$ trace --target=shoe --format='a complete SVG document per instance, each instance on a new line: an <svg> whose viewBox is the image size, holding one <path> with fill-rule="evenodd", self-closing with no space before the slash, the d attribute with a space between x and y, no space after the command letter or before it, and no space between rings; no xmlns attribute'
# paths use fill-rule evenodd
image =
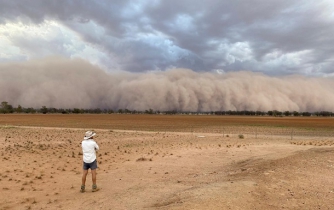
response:
<svg viewBox="0 0 334 210"><path fill-rule="evenodd" d="M92 188L92 192L94 192L99 191L99 187L98 189L97 185L93 185Z"/></svg>
<svg viewBox="0 0 334 210"><path fill-rule="evenodd" d="M80 192L83 193L85 192L85 185L81 185L81 187Z"/></svg>

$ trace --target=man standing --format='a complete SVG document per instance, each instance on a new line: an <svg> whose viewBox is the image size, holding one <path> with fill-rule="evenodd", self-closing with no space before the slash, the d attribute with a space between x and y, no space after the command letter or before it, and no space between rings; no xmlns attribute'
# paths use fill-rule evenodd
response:
<svg viewBox="0 0 334 210"><path fill-rule="evenodd" d="M96 134L95 132L91 131L86 131L84 139L81 144L83 152L83 170L82 183L80 192L85 192L85 186L86 178L88 173L88 169L91 169L93 186L92 184L92 192L95 192L99 190L97 187L96 182L96 171L97 167L96 152L99 148L98 144L94 141L93 136L97 135Z"/></svg>

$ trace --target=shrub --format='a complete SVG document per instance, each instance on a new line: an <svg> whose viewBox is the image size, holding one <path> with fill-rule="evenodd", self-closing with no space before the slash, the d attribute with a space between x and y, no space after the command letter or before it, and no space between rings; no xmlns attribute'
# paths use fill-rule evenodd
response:
<svg viewBox="0 0 334 210"><path fill-rule="evenodd" d="M139 158L136 160L137 162L142 161L147 161L147 158L143 157Z"/></svg>
<svg viewBox="0 0 334 210"><path fill-rule="evenodd" d="M244 135L242 134L240 134L238 135L239 139L244 139Z"/></svg>

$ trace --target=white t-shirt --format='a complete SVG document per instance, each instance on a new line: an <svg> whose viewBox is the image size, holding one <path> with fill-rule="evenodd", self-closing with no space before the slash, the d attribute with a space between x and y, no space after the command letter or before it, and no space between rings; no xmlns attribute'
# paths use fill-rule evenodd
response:
<svg viewBox="0 0 334 210"><path fill-rule="evenodd" d="M83 161L86 163L92 163L95 159L96 161L96 151L99 150L99 147L96 142L92 139L86 139L88 140L83 140L82 143L83 157Z"/></svg>

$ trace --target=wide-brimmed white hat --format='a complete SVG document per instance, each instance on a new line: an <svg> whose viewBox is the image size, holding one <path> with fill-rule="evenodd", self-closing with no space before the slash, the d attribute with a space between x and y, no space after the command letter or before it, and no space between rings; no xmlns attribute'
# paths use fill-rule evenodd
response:
<svg viewBox="0 0 334 210"><path fill-rule="evenodd" d="M84 138L85 140L89 139L94 136L96 135L96 133L92 131L87 131L85 134Z"/></svg>

